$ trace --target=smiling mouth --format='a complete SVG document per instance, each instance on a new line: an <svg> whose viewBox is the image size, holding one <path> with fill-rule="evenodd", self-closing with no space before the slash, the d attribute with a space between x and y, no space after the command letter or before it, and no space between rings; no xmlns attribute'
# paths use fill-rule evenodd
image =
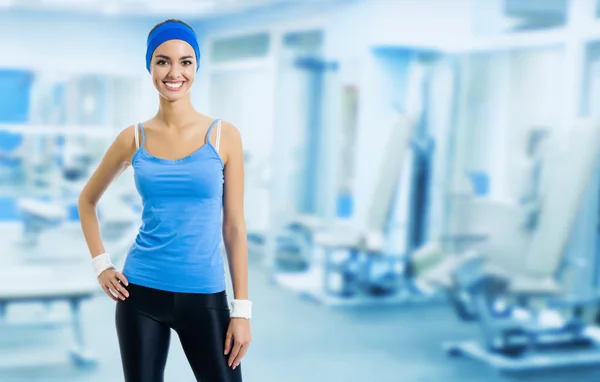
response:
<svg viewBox="0 0 600 382"><path fill-rule="evenodd" d="M181 89L183 87L184 81L179 81L181 82L164 82L164 83L167 88L167 89L176 91L177 90Z"/></svg>

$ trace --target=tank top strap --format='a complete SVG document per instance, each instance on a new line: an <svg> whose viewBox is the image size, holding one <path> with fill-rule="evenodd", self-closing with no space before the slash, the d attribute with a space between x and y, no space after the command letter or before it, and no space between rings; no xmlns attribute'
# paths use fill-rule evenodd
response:
<svg viewBox="0 0 600 382"><path fill-rule="evenodd" d="M141 143L140 143L138 148L143 148L145 145L145 134L144 129L142 123L138 123L138 125L141 135Z"/></svg>
<svg viewBox="0 0 600 382"><path fill-rule="evenodd" d="M223 121L219 120L217 125L216 142L216 150L218 154L219 150L221 131L222 122Z"/></svg>
<svg viewBox="0 0 600 382"><path fill-rule="evenodd" d="M211 142L210 141L210 135L212 130L215 125L219 120L220 119L215 119L211 124L206 134L206 136L205 138L207 143L213 146Z"/></svg>

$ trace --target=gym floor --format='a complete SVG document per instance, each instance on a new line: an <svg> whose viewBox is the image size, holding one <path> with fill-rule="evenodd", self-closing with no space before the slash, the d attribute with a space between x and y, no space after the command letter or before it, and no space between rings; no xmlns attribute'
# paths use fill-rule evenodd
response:
<svg viewBox="0 0 600 382"><path fill-rule="evenodd" d="M336 310L300 298L288 291L270 284L263 269L251 263L250 274L250 288L255 305L252 324L253 338L251 349L242 365L246 382L326 382L333 381L356 382L451 382L455 381L468 382L533 381L540 382L576 381L580 382L600 380L600 368L555 370L550 372L509 375L503 375L482 364L463 358L450 358L442 350L440 344L445 340L468 338L478 335L475 325L460 323L448 306L438 304L347 310ZM77 370L68 363L67 351L73 337L68 328L40 331L2 330L0 345L0 360L21 350L20 362L0 366L0 381L7 382L25 381L100 382L122 380L118 348L114 327L114 303L105 296L86 304L83 312L87 337L91 348L99 359L99 365L93 370ZM166 381L190 382L194 380L176 335L174 334L166 372Z"/></svg>

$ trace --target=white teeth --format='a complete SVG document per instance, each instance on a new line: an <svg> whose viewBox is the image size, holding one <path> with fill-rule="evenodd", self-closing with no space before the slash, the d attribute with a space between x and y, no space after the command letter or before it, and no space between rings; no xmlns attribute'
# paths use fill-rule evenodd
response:
<svg viewBox="0 0 600 382"><path fill-rule="evenodd" d="M176 89L181 87L183 84L183 82L179 82L175 83L165 83L166 86L172 89Z"/></svg>

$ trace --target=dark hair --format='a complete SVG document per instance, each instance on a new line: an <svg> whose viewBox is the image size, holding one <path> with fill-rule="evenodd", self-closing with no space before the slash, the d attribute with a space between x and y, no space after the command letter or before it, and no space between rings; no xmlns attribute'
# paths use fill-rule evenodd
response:
<svg viewBox="0 0 600 382"><path fill-rule="evenodd" d="M188 27L192 30L194 29L188 24L180 20L176 19L168 19L166 20L161 22L157 24L150 30L149 35L157 28L164 24L171 22L175 22L180 23Z"/></svg>

